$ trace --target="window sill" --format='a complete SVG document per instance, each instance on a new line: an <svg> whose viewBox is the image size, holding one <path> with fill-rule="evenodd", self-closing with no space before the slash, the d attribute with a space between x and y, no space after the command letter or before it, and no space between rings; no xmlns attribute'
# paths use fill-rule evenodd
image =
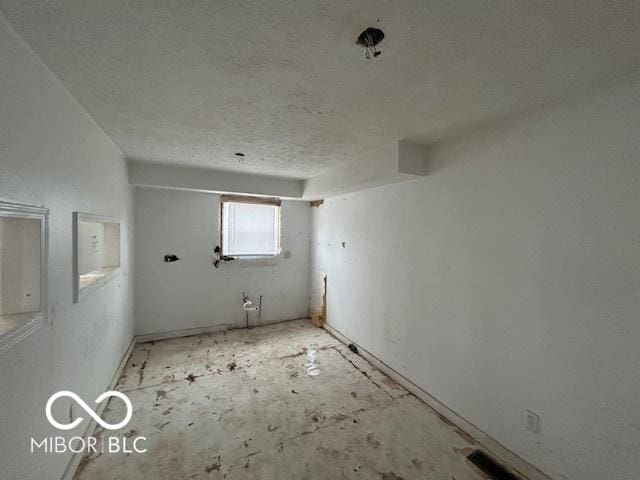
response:
<svg viewBox="0 0 640 480"><path fill-rule="evenodd" d="M280 254L276 255L254 256L234 256L232 261L227 262L228 268L235 269L249 269L269 267L277 267L282 264L281 259L284 257Z"/></svg>
<svg viewBox="0 0 640 480"><path fill-rule="evenodd" d="M120 273L120 266L116 267L104 267L79 276L78 281L78 286L75 303L81 302L80 301L92 292L107 284Z"/></svg>
<svg viewBox="0 0 640 480"><path fill-rule="evenodd" d="M0 316L0 354L4 353L21 341L39 329L46 322L46 315L42 312L31 313L7 315Z"/></svg>

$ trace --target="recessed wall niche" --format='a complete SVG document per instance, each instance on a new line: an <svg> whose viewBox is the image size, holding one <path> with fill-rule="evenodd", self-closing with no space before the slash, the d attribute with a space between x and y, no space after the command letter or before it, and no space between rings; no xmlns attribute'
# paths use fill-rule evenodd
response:
<svg viewBox="0 0 640 480"><path fill-rule="evenodd" d="M0 202L0 353L8 349L33 332L43 324L47 317L46 295L47 277L47 231L48 209L41 207L4 202Z"/></svg>
<svg viewBox="0 0 640 480"><path fill-rule="evenodd" d="M110 281L120 270L120 224L115 218L82 213L74 211L73 218L74 262L74 302L78 302L89 293Z"/></svg>

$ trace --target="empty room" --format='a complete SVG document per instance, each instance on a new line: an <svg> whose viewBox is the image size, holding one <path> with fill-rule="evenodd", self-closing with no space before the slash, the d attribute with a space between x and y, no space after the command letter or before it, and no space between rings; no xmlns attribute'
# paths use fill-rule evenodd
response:
<svg viewBox="0 0 640 480"><path fill-rule="evenodd" d="M360 480L640 480L640 3L636 0L238 0L232 1L0 0L0 479L5 480Z"/></svg>

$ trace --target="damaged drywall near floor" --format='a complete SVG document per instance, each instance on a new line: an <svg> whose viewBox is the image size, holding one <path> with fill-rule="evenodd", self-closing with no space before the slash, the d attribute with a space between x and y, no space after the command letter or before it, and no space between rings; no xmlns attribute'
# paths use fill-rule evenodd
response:
<svg viewBox="0 0 640 480"><path fill-rule="evenodd" d="M322 262L318 255L322 248L314 240L310 246L310 270L314 273L310 275L310 284L309 311L311 320L313 324L320 328L327 322L327 274L321 266ZM326 216L318 214L325 209L320 207L324 204L324 199L319 199L310 202L311 222L311 229L310 236L314 239L314 229L318 229L319 224L313 219L320 218L327 222Z"/></svg>
<svg viewBox="0 0 640 480"><path fill-rule="evenodd" d="M322 279L322 299L320 309L315 312L311 311L311 322L320 329L326 323L327 317L327 275L324 275Z"/></svg>

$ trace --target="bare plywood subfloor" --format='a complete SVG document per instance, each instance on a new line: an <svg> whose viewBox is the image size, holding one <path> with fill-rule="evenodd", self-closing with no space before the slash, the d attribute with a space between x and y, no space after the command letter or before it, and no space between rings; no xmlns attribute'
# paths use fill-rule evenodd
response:
<svg viewBox="0 0 640 480"><path fill-rule="evenodd" d="M464 457L474 447L472 439L445 421L420 401L323 330L315 328L307 321L294 321L247 330L235 330L218 334L194 336L137 344L116 388L127 393L134 406L133 418L126 428L115 433L120 436L145 436L148 453L104 454L84 459L77 475L79 479L255 479L398 479L475 480L483 478ZM321 374L315 378L306 375L304 349L313 345L319 349ZM123 403L114 399L107 407L104 418L114 424L123 418Z"/></svg>

